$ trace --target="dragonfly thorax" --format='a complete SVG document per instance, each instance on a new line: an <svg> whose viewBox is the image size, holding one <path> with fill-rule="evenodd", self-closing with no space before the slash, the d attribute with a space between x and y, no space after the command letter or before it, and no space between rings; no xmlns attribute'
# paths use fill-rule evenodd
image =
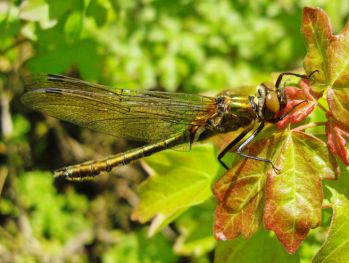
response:
<svg viewBox="0 0 349 263"><path fill-rule="evenodd" d="M206 128L216 133L224 133L236 130L243 127L247 126L253 122L256 117L252 108L247 98L240 96L221 95L216 98L216 106L215 113L207 120Z"/></svg>

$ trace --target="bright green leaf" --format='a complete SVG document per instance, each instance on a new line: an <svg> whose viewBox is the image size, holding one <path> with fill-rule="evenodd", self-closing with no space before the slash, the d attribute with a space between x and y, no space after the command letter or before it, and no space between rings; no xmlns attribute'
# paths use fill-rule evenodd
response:
<svg viewBox="0 0 349 263"><path fill-rule="evenodd" d="M189 210L176 221L176 225L180 235L177 239L175 244L174 249L178 254L188 256L193 255L197 257L204 255L210 251L214 248L216 243L213 236L213 228L212 230L213 221L212 212L216 203L210 200L204 204L194 207Z"/></svg>
<svg viewBox="0 0 349 263"><path fill-rule="evenodd" d="M260 262L296 263L300 261L298 255L289 255L280 244L275 237L271 237L270 233L263 230L259 230L250 240L246 240L241 237L231 241L222 241L218 242L215 255L214 263L233 263L237 262L241 263Z"/></svg>
<svg viewBox="0 0 349 263"><path fill-rule="evenodd" d="M333 189L330 189L333 195L331 199L333 210L333 214L329 232L327 238L325 242L319 251L315 256L312 262L315 263L327 263L348 262L349 260L349 201L346 196L338 193Z"/></svg>
<svg viewBox="0 0 349 263"><path fill-rule="evenodd" d="M65 24L64 31L68 42L72 42L76 41L79 37L82 30L83 25L84 15L81 11L76 11L69 15L69 16Z"/></svg>
<svg viewBox="0 0 349 263"><path fill-rule="evenodd" d="M139 190L141 199L140 203L133 213L132 218L144 222L148 221L159 213L166 215L172 215L178 211L201 203L207 199L212 195L211 190L211 186L216 176L218 168L218 163L216 159L212 145L199 145L193 148L191 152L180 152L171 150L160 153L146 159L146 163L156 172L140 185Z"/></svg>
<svg viewBox="0 0 349 263"><path fill-rule="evenodd" d="M57 20L51 20L49 16L49 7L46 1L44 0L25 0L27 1L23 1L20 7L19 17L24 20L31 21L39 22L41 26L41 27L46 29L54 26L57 22Z"/></svg>
<svg viewBox="0 0 349 263"><path fill-rule="evenodd" d="M177 256L172 253L172 249L170 241L160 235L158 235L150 239L146 237L145 231L138 231L131 234L125 234L121 235L117 238L118 242L114 245L109 247L107 251L102 254L102 262L105 263L119 262L146 263L160 262L173 263L178 261Z"/></svg>

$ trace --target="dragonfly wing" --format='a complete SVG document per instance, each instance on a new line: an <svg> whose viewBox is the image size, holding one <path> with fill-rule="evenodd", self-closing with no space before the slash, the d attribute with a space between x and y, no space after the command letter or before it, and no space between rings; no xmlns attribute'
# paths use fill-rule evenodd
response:
<svg viewBox="0 0 349 263"><path fill-rule="evenodd" d="M22 96L22 102L27 106L51 116L104 133L133 140L148 142L154 142L165 139L183 132L187 130L189 125L204 125L214 108L215 99L213 98L190 94L132 90L106 87L101 85L88 83L77 79L56 75L38 75L27 80L26 87L28 91Z"/></svg>

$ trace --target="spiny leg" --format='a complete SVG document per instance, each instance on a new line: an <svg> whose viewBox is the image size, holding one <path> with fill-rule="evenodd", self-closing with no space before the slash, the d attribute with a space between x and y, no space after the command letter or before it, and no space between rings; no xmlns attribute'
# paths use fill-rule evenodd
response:
<svg viewBox="0 0 349 263"><path fill-rule="evenodd" d="M260 161L266 162L271 164L274 170L278 173L280 172L280 168L279 170L273 163L272 160L264 158L256 157L257 156L252 156L242 153L243 149L249 144L250 144L255 137L259 134L264 127L264 122L261 122L261 123L255 131L237 148L236 153L241 156L246 158L255 160Z"/></svg>
<svg viewBox="0 0 349 263"><path fill-rule="evenodd" d="M243 131L232 141L220 152L218 156L218 160L223 167L227 170L229 169L227 165L224 163L222 159L228 151L229 151L238 143L245 137L247 133L251 131L251 129L253 128L249 127Z"/></svg>
<svg viewBox="0 0 349 263"><path fill-rule="evenodd" d="M279 87L281 83L283 77L287 75L290 76L294 76L298 77L302 79L310 79L312 76L314 74L318 72L319 72L319 70L315 70L313 71L309 74L309 75L293 73L294 72L286 72L279 74L279 75L275 84L276 89L279 89Z"/></svg>

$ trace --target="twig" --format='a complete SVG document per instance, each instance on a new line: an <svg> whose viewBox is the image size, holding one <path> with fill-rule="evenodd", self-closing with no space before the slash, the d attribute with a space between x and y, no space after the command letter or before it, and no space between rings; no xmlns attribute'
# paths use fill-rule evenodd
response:
<svg viewBox="0 0 349 263"><path fill-rule="evenodd" d="M319 126L324 125L327 123L325 122L314 122L310 123L303 125L297 127L292 130L294 131L302 131L306 129Z"/></svg>

